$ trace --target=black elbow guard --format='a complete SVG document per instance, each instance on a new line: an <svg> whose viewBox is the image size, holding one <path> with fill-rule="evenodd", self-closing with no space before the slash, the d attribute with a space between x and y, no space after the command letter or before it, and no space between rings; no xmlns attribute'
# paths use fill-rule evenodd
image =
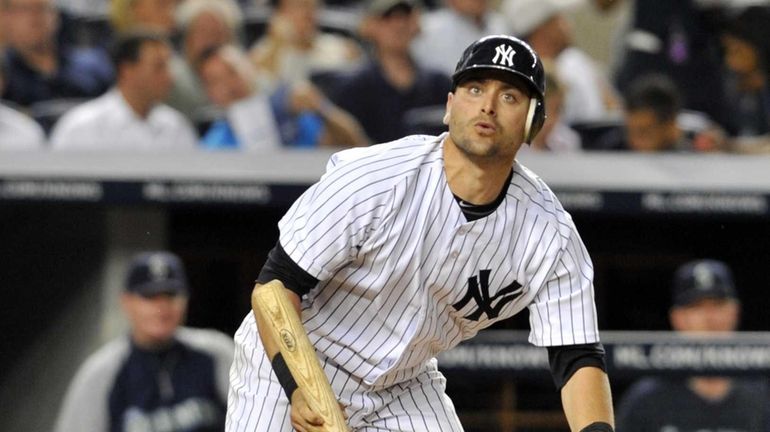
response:
<svg viewBox="0 0 770 432"><path fill-rule="evenodd" d="M257 281L259 283L266 283L274 279L280 280L286 288L294 292L301 297L306 294L320 281L309 274L292 260L279 243L276 243L276 246L268 253L268 258L259 275Z"/></svg>
<svg viewBox="0 0 770 432"><path fill-rule="evenodd" d="M593 366L601 369L606 372L605 353L603 346L599 342L591 344L587 344L547 347L552 376L557 389L561 389L575 372L582 367Z"/></svg>

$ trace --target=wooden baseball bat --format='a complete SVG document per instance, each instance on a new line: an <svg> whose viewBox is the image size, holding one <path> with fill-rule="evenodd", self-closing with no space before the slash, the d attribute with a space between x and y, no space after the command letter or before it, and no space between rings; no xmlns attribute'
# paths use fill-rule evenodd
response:
<svg viewBox="0 0 770 432"><path fill-rule="evenodd" d="M311 409L320 415L324 419L323 430L327 432L349 432L340 407L300 319L286 294L284 285L277 279L257 287L253 292L251 301L254 312L258 311L264 322L268 323L268 334L278 343L280 351L293 377Z"/></svg>

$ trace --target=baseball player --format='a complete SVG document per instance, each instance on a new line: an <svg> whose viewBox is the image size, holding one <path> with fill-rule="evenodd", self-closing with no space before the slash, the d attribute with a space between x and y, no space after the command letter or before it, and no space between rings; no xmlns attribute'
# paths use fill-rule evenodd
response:
<svg viewBox="0 0 770 432"><path fill-rule="evenodd" d="M445 393L445 379L437 368L436 355L475 335L478 331L529 308L532 344L548 347L550 363L570 427L575 431L613 431L613 416L610 392L597 326L590 259L570 217L541 179L514 159L518 149L536 135L544 121L544 71L539 57L525 42L499 34L480 39L468 47L457 64L446 106L447 133L437 136L410 136L385 144L342 151L331 157L325 174L298 199L279 223L280 238L259 275L258 284L277 278L285 284L334 391L346 412L352 431L463 431L452 403ZM270 336L259 337L253 314L248 314L235 336L237 349L232 367L226 431L314 431L323 420L309 408Z"/></svg>

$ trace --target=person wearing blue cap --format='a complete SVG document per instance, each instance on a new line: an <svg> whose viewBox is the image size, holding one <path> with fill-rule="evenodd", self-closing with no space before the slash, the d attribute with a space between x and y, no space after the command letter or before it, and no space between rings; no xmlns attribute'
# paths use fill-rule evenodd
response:
<svg viewBox="0 0 770 432"><path fill-rule="evenodd" d="M229 367L232 361L233 345L231 338L216 331L181 327L187 310L189 287L181 259L167 251L142 253L135 256L129 265L121 306L130 324L130 335L112 341L90 356L75 375L63 402L55 428L59 432L88 431L123 431L211 432L223 430Z"/></svg>
<svg viewBox="0 0 770 432"><path fill-rule="evenodd" d="M717 376L690 376L679 379L645 378L634 384L621 399L618 409L617 422L618 430L626 432L671 432L726 431L743 432L768 430L766 409L768 390L764 382L743 380ZM678 332L710 332L723 333L737 331L740 315L740 302L730 268L720 261L706 259L688 262L677 269L674 275L672 287L672 305L668 314L672 329Z"/></svg>

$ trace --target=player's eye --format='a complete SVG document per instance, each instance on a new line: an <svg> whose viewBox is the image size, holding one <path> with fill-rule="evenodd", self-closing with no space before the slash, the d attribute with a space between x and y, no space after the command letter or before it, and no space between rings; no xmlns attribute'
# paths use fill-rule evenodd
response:
<svg viewBox="0 0 770 432"><path fill-rule="evenodd" d="M481 89L480 86L476 85L471 85L468 87L468 91L470 94L477 95L481 93Z"/></svg>

